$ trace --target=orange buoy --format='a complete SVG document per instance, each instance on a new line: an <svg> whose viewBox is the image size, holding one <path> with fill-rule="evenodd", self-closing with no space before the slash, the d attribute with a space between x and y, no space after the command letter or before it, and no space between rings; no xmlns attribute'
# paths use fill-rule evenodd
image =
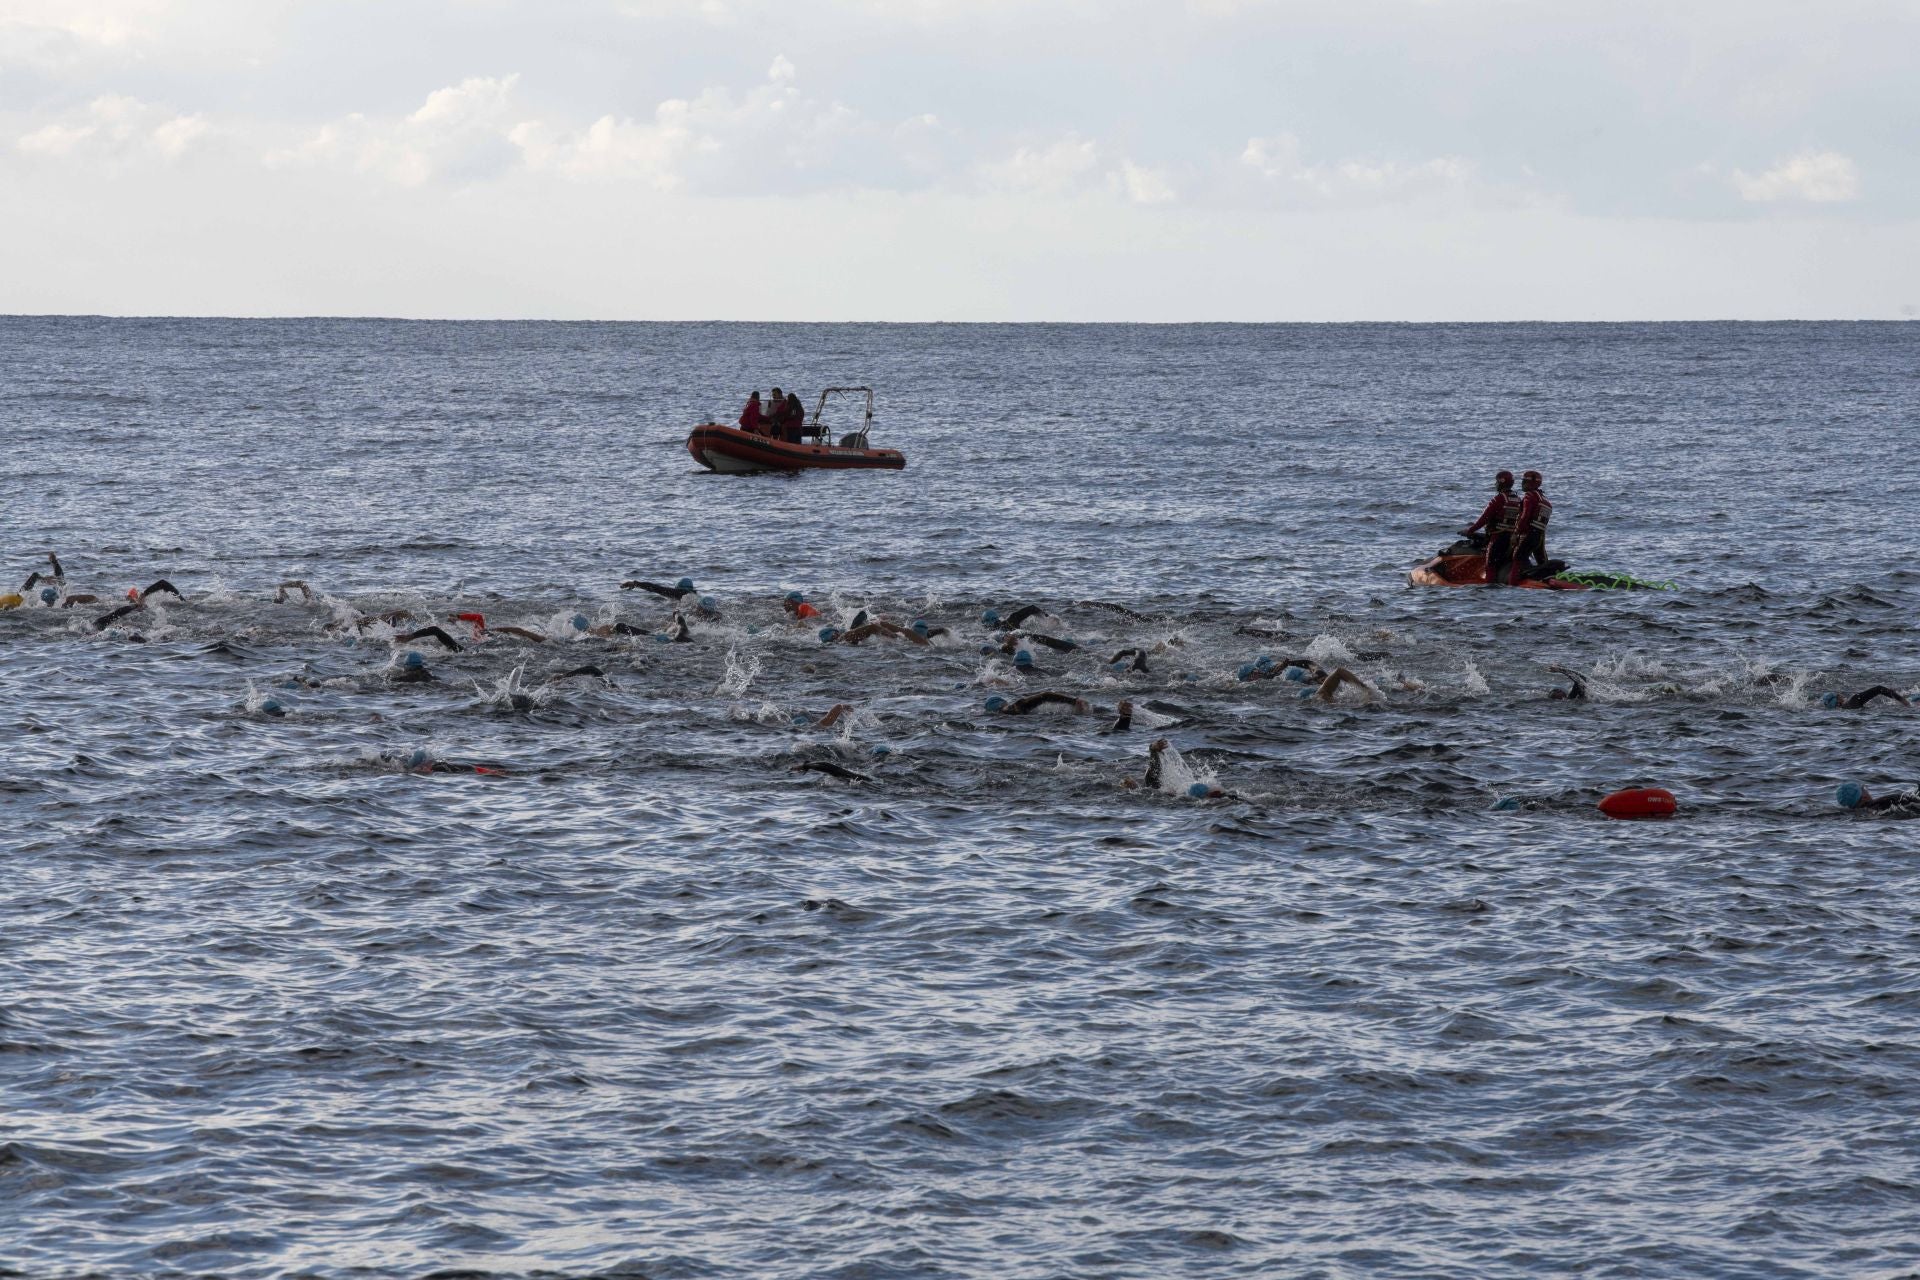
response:
<svg viewBox="0 0 1920 1280"><path fill-rule="evenodd" d="M1600 801L1598 807L1603 814L1614 819L1670 818L1677 812L1677 801L1670 792L1659 788L1637 788L1618 791L1608 795Z"/></svg>

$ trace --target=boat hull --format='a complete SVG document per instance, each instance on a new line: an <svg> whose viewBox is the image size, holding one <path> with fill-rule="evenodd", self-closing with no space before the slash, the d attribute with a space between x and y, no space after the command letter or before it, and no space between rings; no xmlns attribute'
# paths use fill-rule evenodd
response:
<svg viewBox="0 0 1920 1280"><path fill-rule="evenodd" d="M787 443L717 424L706 424L695 428L686 441L689 454L701 465L713 471L734 474L776 471L827 470L899 470L905 467L905 457L897 450L848 447L829 443Z"/></svg>
<svg viewBox="0 0 1920 1280"><path fill-rule="evenodd" d="M1409 573L1408 584L1416 586L1462 586L1485 585L1485 557L1477 552L1470 554L1441 554ZM1524 579L1518 586L1522 588L1582 591L1590 589L1584 584L1565 580L1556 577Z"/></svg>

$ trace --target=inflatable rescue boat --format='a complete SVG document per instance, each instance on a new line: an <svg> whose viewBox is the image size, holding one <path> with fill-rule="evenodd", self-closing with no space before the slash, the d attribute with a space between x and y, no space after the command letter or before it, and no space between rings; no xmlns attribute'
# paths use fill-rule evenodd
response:
<svg viewBox="0 0 1920 1280"><path fill-rule="evenodd" d="M868 440L873 418L873 391L867 387L836 387L823 390L814 411L804 425L799 442L783 440L712 422L694 428L687 441L688 452L699 464L715 472L736 473L822 469L904 469L906 459L898 450L873 448ZM857 429L835 438L823 419L830 398L843 395L864 396L864 411Z"/></svg>

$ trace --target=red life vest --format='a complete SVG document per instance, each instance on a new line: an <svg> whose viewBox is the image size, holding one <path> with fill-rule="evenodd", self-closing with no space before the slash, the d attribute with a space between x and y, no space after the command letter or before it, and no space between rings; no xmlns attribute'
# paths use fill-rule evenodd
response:
<svg viewBox="0 0 1920 1280"><path fill-rule="evenodd" d="M1517 533L1523 537L1534 532L1545 532L1552 514L1552 505L1542 490L1534 490L1526 496L1519 513Z"/></svg>
<svg viewBox="0 0 1920 1280"><path fill-rule="evenodd" d="M1489 527L1490 534L1510 534L1514 531L1519 515L1520 503L1509 494L1498 494L1493 501L1499 505L1492 511Z"/></svg>

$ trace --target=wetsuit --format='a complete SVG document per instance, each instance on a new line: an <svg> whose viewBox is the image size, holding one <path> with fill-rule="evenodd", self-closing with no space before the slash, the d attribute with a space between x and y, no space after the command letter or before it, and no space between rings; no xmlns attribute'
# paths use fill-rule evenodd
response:
<svg viewBox="0 0 1920 1280"><path fill-rule="evenodd" d="M1886 698L1907 706L1907 699L1899 692L1885 686L1876 685L1868 689L1841 698L1839 705L1842 709L1853 710L1865 709L1875 698Z"/></svg>
<svg viewBox="0 0 1920 1280"><path fill-rule="evenodd" d="M1464 533L1470 537L1484 528L1488 538L1485 550L1485 582L1492 583L1503 581L1512 557L1512 536L1521 503L1511 494L1502 490L1495 494L1481 515Z"/></svg>
<svg viewBox="0 0 1920 1280"><path fill-rule="evenodd" d="M1508 584L1518 586L1530 567L1544 567L1547 562L1545 539L1546 530L1552 514L1552 505L1542 489L1535 489L1524 495L1514 527L1512 564L1508 576Z"/></svg>

